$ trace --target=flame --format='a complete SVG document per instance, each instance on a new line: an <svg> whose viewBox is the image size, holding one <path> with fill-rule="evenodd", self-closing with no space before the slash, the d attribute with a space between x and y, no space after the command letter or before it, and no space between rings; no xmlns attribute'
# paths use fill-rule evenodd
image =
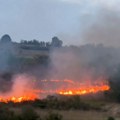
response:
<svg viewBox="0 0 120 120"><path fill-rule="evenodd" d="M25 101L34 101L35 99L39 99L42 95L44 96L56 94L65 95L79 95L92 94L100 92L107 91L110 89L109 85L106 81L106 80L101 79L96 81L96 83L94 80L94 83L90 81L86 81L78 83L80 82L77 81L69 80L65 79L67 80L42 80L41 82L44 86L44 88L43 89L27 88L26 87L25 91L21 92L17 91L17 87L14 88L16 88L14 93L16 94L11 94L7 96L5 95L0 95L0 102L2 102L9 103L7 102L11 101L15 103L19 103Z"/></svg>
<svg viewBox="0 0 120 120"><path fill-rule="evenodd" d="M55 94L53 93L64 95L78 95L93 94L100 92L107 91L111 88L110 87L108 84L107 80L102 79L104 78L99 78L98 80L94 81L95 82L88 80L87 82L87 80L83 82L81 82L70 80L45 80L41 81L45 83L44 86L47 88L51 87L50 88L50 90L46 89L48 90L42 90L41 93L46 94ZM51 89L54 87L51 85L55 84L53 85L57 87L55 89Z"/></svg>
<svg viewBox="0 0 120 120"><path fill-rule="evenodd" d="M35 100L35 98L30 96L28 96L16 97L12 96L14 97L6 98L8 99L1 97L0 98L0 102L2 102L9 103L7 102L11 101L15 103L17 103L25 101L31 101Z"/></svg>
<svg viewBox="0 0 120 120"><path fill-rule="evenodd" d="M18 103L25 101L33 101L38 97L34 94L29 95L19 96L21 97L17 96L7 97L3 97L5 96L0 97L0 102L2 102L7 103L11 101L11 102Z"/></svg>
<svg viewBox="0 0 120 120"><path fill-rule="evenodd" d="M86 88L88 87L77 90L76 89L70 90L65 90L59 91L59 94L64 95L82 95L87 94L100 92L109 90L111 88L107 85L102 85L104 86L93 86Z"/></svg>

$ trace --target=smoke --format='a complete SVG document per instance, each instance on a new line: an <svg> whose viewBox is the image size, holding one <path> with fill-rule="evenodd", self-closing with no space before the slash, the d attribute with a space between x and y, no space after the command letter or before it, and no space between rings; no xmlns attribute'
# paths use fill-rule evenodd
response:
<svg viewBox="0 0 120 120"><path fill-rule="evenodd" d="M32 94L32 92L35 96L40 97L45 97L46 95L53 94L60 90L73 89L79 89L81 85L87 86L94 85L106 82L110 76L116 72L118 64L119 66L120 64L120 57L119 48L106 47L102 45L94 45L88 44L79 47L77 46L72 46L66 47L56 48L51 51L49 55L50 55L51 62L49 63L51 67L47 67L47 73L45 69L44 71L45 76L43 78L41 67L37 67L36 69L31 67L31 71L24 71L24 74L20 74L20 73L13 75L10 81L12 84L7 84L5 83L7 90L8 91L4 92L2 87L1 90L0 95L6 97L4 98L8 98L12 96L18 97L27 95L28 96ZM36 93L37 89L39 91ZM2 85L4 85L3 82Z"/></svg>
<svg viewBox="0 0 120 120"><path fill-rule="evenodd" d="M50 51L49 56L51 60L52 61L49 61L50 66L48 67L42 66L40 65L29 67L31 69L23 70L25 74L20 74L20 73L12 77L5 78L4 76L1 76L0 80L0 84L2 84L0 91L1 91L0 95L4 95L7 99L10 96L22 96L29 91L33 90L35 88L39 89L43 89L49 91L52 89L59 89L61 84L62 87L64 83L60 84L46 84L41 82L43 80L49 81L52 80L71 80L75 82L76 83L84 83L89 82L93 84L99 81L103 81L106 80L116 72L118 67L120 64L120 39L120 33L119 35L120 27L120 19L119 10L112 7L111 4L107 4L107 8L103 1L102 0L100 4L105 5L105 6L100 7L94 15L89 13L88 15L83 16L82 20L84 21L82 25L82 30L79 35L77 32L75 37L69 38L72 42L74 44L76 44L76 46L66 46L59 48L55 48ZM0 71L1 73L8 72L12 72L11 67L9 62L11 53L8 52L12 51L16 51L15 50L11 44L6 45L8 44L3 44L0 48L0 57L1 55L0 64ZM68 83L68 87L65 83L64 88L70 87ZM80 45L81 41L85 44L84 45ZM74 87L78 86L80 84L76 85L75 83ZM116 6L116 4L113 5Z"/></svg>
<svg viewBox="0 0 120 120"><path fill-rule="evenodd" d="M81 7L78 20L79 22L80 23L75 22L77 23L75 31L73 27L71 28L72 30L71 34L67 33L65 35L65 31L64 33L59 35L66 43L67 44L79 45L88 44L102 44L106 46L120 47L119 43L120 43L119 39L120 39L119 31L120 29L120 18L119 11L120 13L119 5L120 1L118 0L91 0L75 0L77 1L69 0L65 0L63 1L75 3L80 3Z"/></svg>
<svg viewBox="0 0 120 120"><path fill-rule="evenodd" d="M11 39L8 35L4 35L0 40L0 84L1 84L0 88L0 92L6 93L8 91L12 88L13 83L12 78L12 74L13 70L12 67L13 69L12 63L13 63L15 62L10 60L12 60L12 56L13 56L16 50L15 49L11 41Z"/></svg>
<svg viewBox="0 0 120 120"><path fill-rule="evenodd" d="M0 48L0 72L6 72L10 71L11 67L10 66L10 59L12 56L14 49L13 45L10 43L5 43L7 44L1 43Z"/></svg>
<svg viewBox="0 0 120 120"><path fill-rule="evenodd" d="M34 85L34 81L32 80L34 80L33 76L30 76L29 74L29 76L25 74L17 74L19 75L15 75L13 79L13 84L12 91L10 93L11 96L22 96L27 93L29 93L32 89L33 91Z"/></svg>
<svg viewBox="0 0 120 120"><path fill-rule="evenodd" d="M82 33L82 38L85 42L86 43L90 43L97 44L101 43L105 45L105 46L109 46L120 47L120 39L119 41L120 37L120 33L119 35L120 27L120 20L119 11L115 11L103 8L102 8L95 17L94 19L88 27L86 27L86 28Z"/></svg>
<svg viewBox="0 0 120 120"><path fill-rule="evenodd" d="M89 45L84 45L79 47L75 46L68 47L64 47L56 50L52 52L51 56L53 68L53 71L49 72L51 73L51 78L56 79L68 79L76 81L80 83L81 82L85 82L90 81L94 83L96 81L100 78L104 79L102 80L107 80L115 71L117 67L120 63L120 58L119 49L116 48L106 47L102 45L93 45L87 44Z"/></svg>
<svg viewBox="0 0 120 120"><path fill-rule="evenodd" d="M2 97L2 99L6 99L6 100L11 98L12 97L17 97L15 98L24 97L32 97L36 96L35 97L38 95L34 93L34 86L35 88L34 83L34 79L36 79L32 76L25 74L17 74L19 75L14 75L12 79L13 84L11 89L8 90L10 91L4 92L0 92L0 97ZM9 86L10 85L6 86L9 87Z"/></svg>
<svg viewBox="0 0 120 120"><path fill-rule="evenodd" d="M86 79L95 80L101 76L106 79L107 79L116 72L118 67L120 64L120 52L119 54L120 46L120 33L119 35L120 27L120 19L119 10L120 12L118 5L119 1L115 0L116 1L105 1L101 0L101 1L93 1L92 3L94 2L93 7L94 5L94 9L91 9L91 11L86 10L87 12L80 17L80 22L83 22L79 31L75 33L74 31L72 35L65 36L67 35L61 35L62 38L71 41L76 46L63 47L65 48L58 49L54 51L53 52L51 56L52 62L54 67L52 73L51 71L52 77L56 78L67 79L65 78L81 81L85 81ZM88 4L88 8L92 8Z"/></svg>

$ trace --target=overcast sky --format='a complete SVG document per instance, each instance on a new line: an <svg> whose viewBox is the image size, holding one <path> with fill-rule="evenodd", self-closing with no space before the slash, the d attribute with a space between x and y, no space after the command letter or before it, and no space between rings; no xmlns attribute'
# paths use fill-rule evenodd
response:
<svg viewBox="0 0 120 120"><path fill-rule="evenodd" d="M53 36L57 36L64 41L65 44L77 44L77 41L80 45L84 40L80 38L82 32L85 28L87 26L96 18L96 15L102 6L106 9L119 10L120 1L118 0L0 0L0 36L4 35L5 34L9 34L13 40L14 41L19 41L22 39L30 40L35 39L39 40L50 41ZM79 33L79 38L78 36Z"/></svg>

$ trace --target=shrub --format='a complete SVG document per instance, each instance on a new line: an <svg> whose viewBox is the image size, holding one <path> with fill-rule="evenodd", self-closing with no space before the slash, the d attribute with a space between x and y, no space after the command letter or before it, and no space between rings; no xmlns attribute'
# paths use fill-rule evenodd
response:
<svg viewBox="0 0 120 120"><path fill-rule="evenodd" d="M5 107L1 107L0 110L0 120L19 120L19 117L18 116L14 114L14 112L9 110L9 109Z"/></svg>
<svg viewBox="0 0 120 120"><path fill-rule="evenodd" d="M57 113L52 113L50 112L46 117L46 119L44 120L62 120L62 115L61 115Z"/></svg>
<svg viewBox="0 0 120 120"><path fill-rule="evenodd" d="M41 100L37 99L31 104L35 107L38 107L44 109L47 107L47 102L45 100Z"/></svg>
<svg viewBox="0 0 120 120"><path fill-rule="evenodd" d="M115 118L110 116L109 118L108 116L108 120L115 120Z"/></svg>
<svg viewBox="0 0 120 120"><path fill-rule="evenodd" d="M40 117L38 115L32 107L28 106L27 107L23 107L20 115L20 119L23 120L36 120Z"/></svg>

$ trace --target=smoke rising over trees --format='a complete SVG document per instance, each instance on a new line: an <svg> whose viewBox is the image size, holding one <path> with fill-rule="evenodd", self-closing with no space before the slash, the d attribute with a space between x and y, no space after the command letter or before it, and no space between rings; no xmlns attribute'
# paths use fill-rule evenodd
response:
<svg viewBox="0 0 120 120"><path fill-rule="evenodd" d="M116 75L116 72L120 73L119 72L118 66L120 66L120 54L119 52L120 48L109 47L105 47L105 46L101 44L95 45L88 44L80 46L62 46L62 41L57 38L58 37L53 37L51 43L46 42L40 42L36 40L28 41L21 41L21 43L16 43L11 40L9 35L6 35L2 37L0 45L1 49L0 53L2 60L1 58L0 64L1 76L0 81L3 86L0 91L5 91L5 92L9 90L14 82L12 78L13 77L6 78L2 77L2 73L5 77L9 74L11 75L22 74L26 73L27 74L34 77L37 81L36 82L36 86L37 88L42 87L46 87L41 85L40 81L44 79L49 79L47 80L53 79L57 79L61 80L68 79L79 82L79 83L83 83L87 81L91 82L91 84L95 84L97 81L104 80L108 81L109 80L114 82L114 80L108 78L112 78L112 76ZM55 86L58 87L60 86Z"/></svg>

